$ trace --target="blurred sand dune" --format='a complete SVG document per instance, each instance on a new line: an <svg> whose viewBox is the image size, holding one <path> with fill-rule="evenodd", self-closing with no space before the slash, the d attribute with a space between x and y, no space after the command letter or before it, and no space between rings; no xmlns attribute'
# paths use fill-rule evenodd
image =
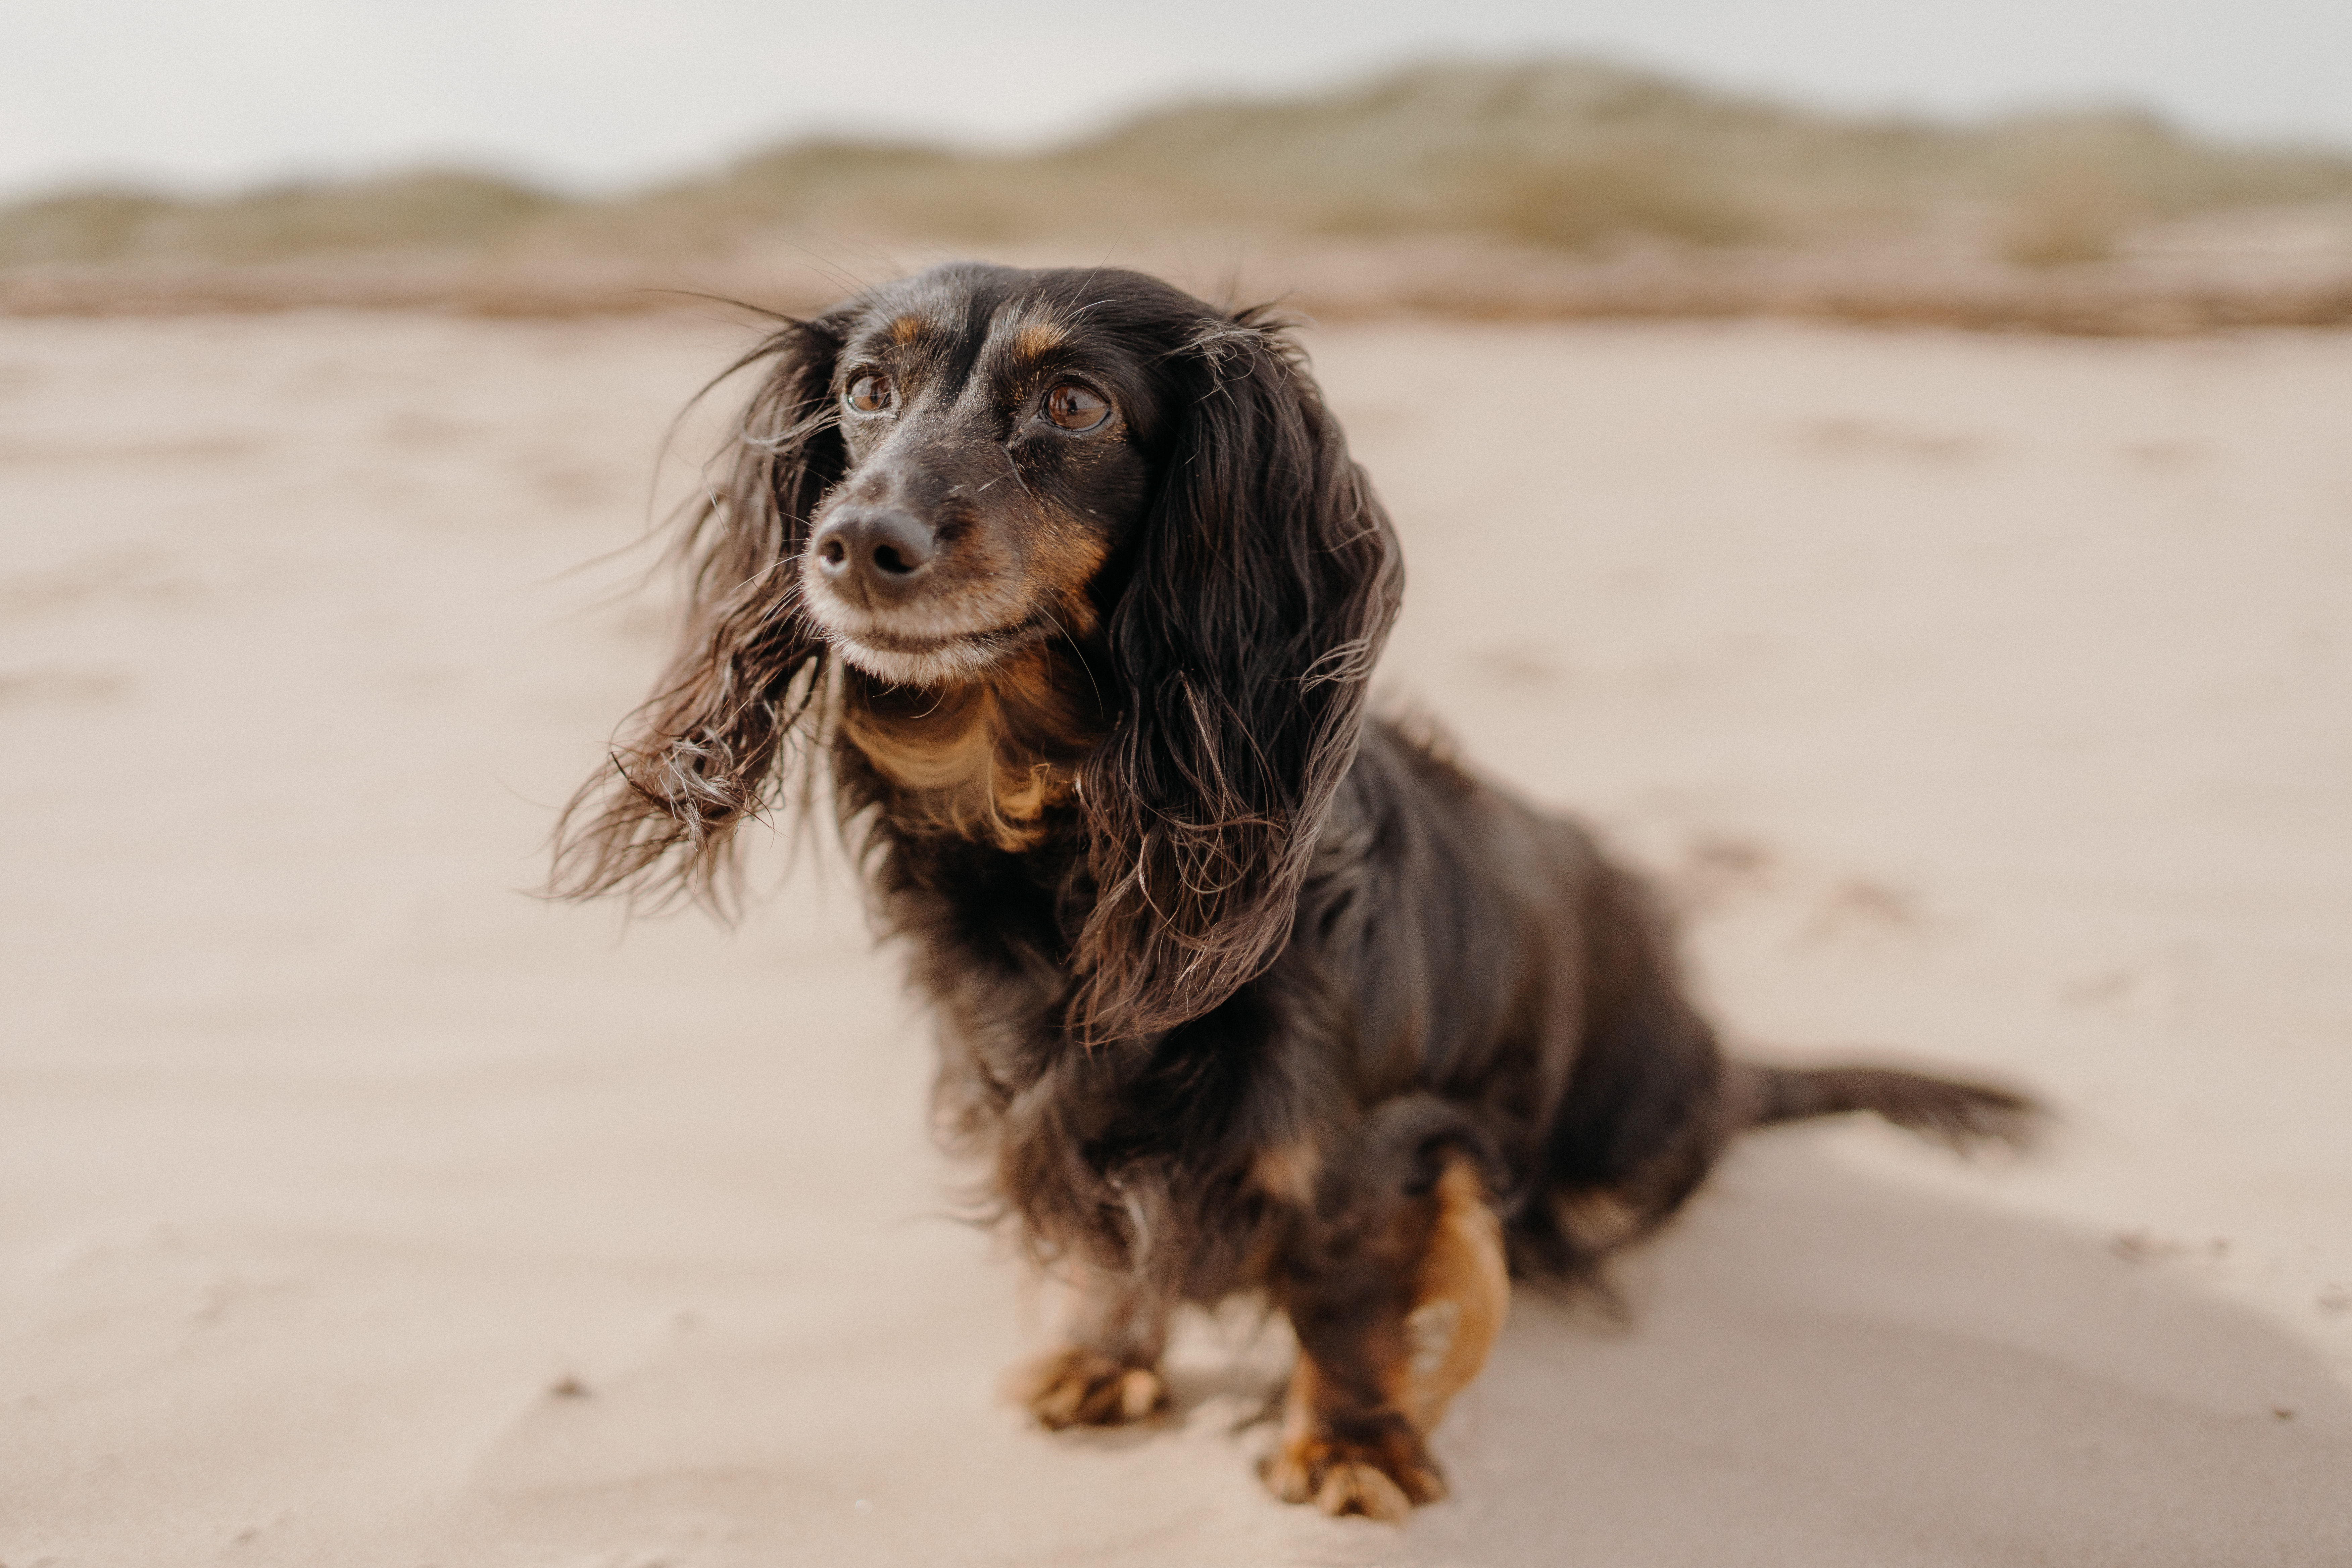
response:
<svg viewBox="0 0 2352 1568"><path fill-rule="evenodd" d="M2352 1555L2352 965L2351 338L2302 331L2113 343L1790 325L1336 326L1309 333L1322 379L1406 534L1412 588L1382 677L1497 774L1593 816L1675 892L1705 988L1735 1033L1795 1052L1874 1042L2037 1083L2067 1116L2040 1158L1966 1166L1871 1127L1787 1130L1743 1150L1684 1223L1627 1270L1628 1322L1523 1293L1494 1366L1440 1436L1459 1496L1399 1533L1280 1508L1256 1489L1251 1410L1284 1351L1238 1321L1192 1325L1167 1430L1068 1442L1024 1430L993 1386L1039 1327L1021 1271L952 1217L958 1179L923 1141L924 1029L823 852L737 933L530 901L546 827L662 651L659 604L625 598L653 460L669 418L747 332L717 314L530 322L320 310L254 318L15 321L0 330L0 698L9 892L0 902L0 1563L2338 1563ZM680 435L693 454L724 416L723 395Z"/></svg>
<svg viewBox="0 0 2352 1568"><path fill-rule="evenodd" d="M1318 91L1160 105L1062 146L997 153L846 139L792 142L651 189L570 197L475 170L422 169L196 198L116 186L62 190L0 208L0 315L269 311L320 306L432 308L499 317L634 313L666 308L680 290L751 297L788 310L815 309L843 292L842 259L867 276L947 256L1116 259L1251 300L1279 295L1327 320L1422 314L1482 320L1773 316L2132 336L2352 321L2352 155L2321 147L2235 145L2199 137L2130 106L2016 114L1972 123L1822 111L1585 58L1433 62Z"/></svg>

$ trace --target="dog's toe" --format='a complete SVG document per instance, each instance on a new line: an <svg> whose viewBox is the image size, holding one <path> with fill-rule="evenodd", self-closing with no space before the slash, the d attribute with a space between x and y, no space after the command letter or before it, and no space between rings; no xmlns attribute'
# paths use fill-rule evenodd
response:
<svg viewBox="0 0 2352 1568"><path fill-rule="evenodd" d="M1313 1499L1318 1508L1328 1515L1340 1516L1359 1513L1383 1522L1402 1522L1409 1517L1413 1504L1402 1487L1375 1466L1363 1461L1342 1461L1328 1468Z"/></svg>
<svg viewBox="0 0 2352 1568"><path fill-rule="evenodd" d="M1265 1484L1277 1499L1287 1503L1298 1504L1309 1501L1315 1498L1319 1479L1307 1455L1296 1445L1286 1445L1265 1462L1261 1472Z"/></svg>
<svg viewBox="0 0 2352 1568"><path fill-rule="evenodd" d="M1443 1476L1416 1438L1364 1445L1324 1436L1289 1440L1266 1462L1262 1475L1270 1491L1287 1503L1311 1503L1331 1516L1358 1514L1386 1522L1402 1522L1415 1506L1441 1500L1447 1494Z"/></svg>
<svg viewBox="0 0 2352 1568"><path fill-rule="evenodd" d="M1167 1394L1163 1381L1150 1369L1126 1365L1089 1350L1070 1349L1053 1353L1030 1366L1015 1378L1014 1394L1042 1425L1055 1430L1078 1426L1112 1426L1141 1421L1166 1406Z"/></svg>

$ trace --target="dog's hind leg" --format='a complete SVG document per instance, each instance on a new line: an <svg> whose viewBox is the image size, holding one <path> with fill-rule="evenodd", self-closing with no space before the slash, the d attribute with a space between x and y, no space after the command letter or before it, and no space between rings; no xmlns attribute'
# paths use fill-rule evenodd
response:
<svg viewBox="0 0 2352 1568"><path fill-rule="evenodd" d="M1451 1400L1479 1373L1507 1312L1510 1289L1502 1232L1478 1162L1458 1149L1440 1148L1427 1156L1438 1170L1434 1181L1408 1173L1400 1191L1375 1195L1369 1224L1338 1225L1282 1289L1301 1348L1285 1404L1278 1449L1265 1465L1265 1482L1284 1500L1312 1503L1332 1514L1360 1513L1391 1521L1446 1494L1442 1473L1426 1443Z"/></svg>
<svg viewBox="0 0 2352 1568"><path fill-rule="evenodd" d="M1144 1419L1166 1406L1168 1391L1156 1368L1166 1345L1169 1315L1165 1304L1148 1298L1129 1277L1091 1265L1079 1265L1070 1281L1071 1302L1064 1345L1015 1372L1010 1392L1046 1428L1118 1425Z"/></svg>

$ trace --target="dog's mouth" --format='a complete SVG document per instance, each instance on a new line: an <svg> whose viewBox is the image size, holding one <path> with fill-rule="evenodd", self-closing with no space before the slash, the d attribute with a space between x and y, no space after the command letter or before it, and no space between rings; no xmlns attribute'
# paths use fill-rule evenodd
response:
<svg viewBox="0 0 2352 1568"><path fill-rule="evenodd" d="M799 572L802 610L837 654L854 668L897 686L940 687L971 681L1013 653L1045 640L1063 628L1051 608L1018 574L959 574L942 582L926 573L924 585L893 602L840 593L812 558L803 558Z"/></svg>
<svg viewBox="0 0 2352 1568"><path fill-rule="evenodd" d="M1050 617L1039 614L1009 625L978 631L941 635L914 634L873 625L848 631L819 623L830 645L853 667L893 684L919 686L949 685L975 678L1014 651L1043 640L1055 630Z"/></svg>

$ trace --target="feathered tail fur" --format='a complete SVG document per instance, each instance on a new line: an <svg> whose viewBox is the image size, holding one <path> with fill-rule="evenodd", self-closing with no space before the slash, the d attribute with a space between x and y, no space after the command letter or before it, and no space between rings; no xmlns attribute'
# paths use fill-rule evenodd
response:
<svg viewBox="0 0 2352 1568"><path fill-rule="evenodd" d="M1889 1122L1959 1149L1986 1142L2024 1143L2042 1112L2032 1099L2005 1088L1895 1069L1854 1066L1799 1069L1735 1061L1732 1065L1736 1130L1853 1111L1869 1111Z"/></svg>

